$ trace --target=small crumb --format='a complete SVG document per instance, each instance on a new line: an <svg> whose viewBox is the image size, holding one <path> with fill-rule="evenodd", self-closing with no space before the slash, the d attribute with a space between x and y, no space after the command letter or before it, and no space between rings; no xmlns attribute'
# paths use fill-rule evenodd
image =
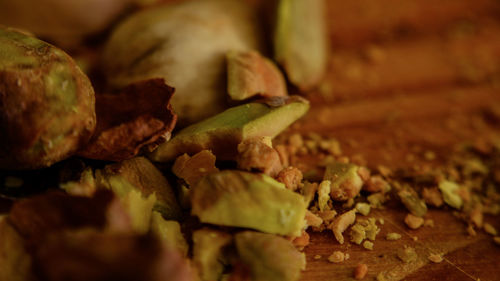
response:
<svg viewBox="0 0 500 281"><path fill-rule="evenodd" d="M443 257L441 255L437 254L432 254L428 256L428 259L433 262L435 263L439 263L443 261Z"/></svg>
<svg viewBox="0 0 500 281"><path fill-rule="evenodd" d="M379 192L371 194L367 198L368 202L370 203L371 207L376 208L377 208L381 207L386 200L386 199L383 193Z"/></svg>
<svg viewBox="0 0 500 281"><path fill-rule="evenodd" d="M358 280L359 280L363 279L366 275L367 274L368 268L366 264L358 264L356 268L355 269L354 274L354 278Z"/></svg>
<svg viewBox="0 0 500 281"><path fill-rule="evenodd" d="M417 236L413 236L412 239L412 240L416 242L417 240L418 242L418 237Z"/></svg>
<svg viewBox="0 0 500 281"><path fill-rule="evenodd" d="M424 188L422 192L422 197L426 203L433 206L438 207L442 206L444 202L440 191L436 188Z"/></svg>
<svg viewBox="0 0 500 281"><path fill-rule="evenodd" d="M435 226L434 221L431 219L426 219L424 222L424 226L428 227L432 227L431 228Z"/></svg>
<svg viewBox="0 0 500 281"><path fill-rule="evenodd" d="M298 189L302 181L303 177L303 175L301 171L295 167L289 166L289 167L282 169L278 174L276 178L276 180L283 183L287 189L294 191Z"/></svg>
<svg viewBox="0 0 500 281"><path fill-rule="evenodd" d="M349 226L355 222L356 216L356 211L357 210L353 209L349 211L344 213L336 218L329 227L332 231L333 232L336 239L340 244L344 244L344 238L342 234Z"/></svg>
<svg viewBox="0 0 500 281"><path fill-rule="evenodd" d="M317 194L318 192L318 206L320 210L321 211L322 211L326 210L327 204L330 199L331 183L332 182L328 180L324 180L319 184Z"/></svg>
<svg viewBox="0 0 500 281"><path fill-rule="evenodd" d="M328 261L334 263L340 263L344 261L345 259L345 254L343 252L339 251L335 251L328 257Z"/></svg>
<svg viewBox="0 0 500 281"><path fill-rule="evenodd" d="M491 235L495 236L497 235L497 231L492 225L488 223L484 223L484 226L483 227L485 232Z"/></svg>
<svg viewBox="0 0 500 281"><path fill-rule="evenodd" d="M493 239L495 244L499 245L500 247L500 237L494 237Z"/></svg>
<svg viewBox="0 0 500 281"><path fill-rule="evenodd" d="M308 210L306 210L305 219L307 223L308 226L316 227L320 227L323 222L323 219L318 216L310 211Z"/></svg>
<svg viewBox="0 0 500 281"><path fill-rule="evenodd" d="M348 260L350 257L349 253L345 253L345 260Z"/></svg>
<svg viewBox="0 0 500 281"><path fill-rule="evenodd" d="M379 218L378 220L379 224L384 225L385 221L383 218Z"/></svg>
<svg viewBox="0 0 500 281"><path fill-rule="evenodd" d="M355 208L357 211L358 212L365 216L366 216L370 213L370 209L371 209L370 205L366 203L361 203L361 202L356 204Z"/></svg>
<svg viewBox="0 0 500 281"><path fill-rule="evenodd" d="M467 233L471 236L476 236L477 234L477 233L472 225L468 225L467 229Z"/></svg>
<svg viewBox="0 0 500 281"><path fill-rule="evenodd" d="M451 181L448 181L444 180L439 183L439 188L442 194L444 202L450 206L456 209L460 209L461 208L463 204L463 200L460 196L458 192L460 190L460 186L456 183Z"/></svg>
<svg viewBox="0 0 500 281"><path fill-rule="evenodd" d="M408 227L412 229L416 229L420 228L423 224L424 223L424 219L420 217L415 216L411 214L407 214L407 215L404 220L404 221Z"/></svg>
<svg viewBox="0 0 500 281"><path fill-rule="evenodd" d="M318 260L322 258L322 256L320 255L315 255L313 258L316 260Z"/></svg>
<svg viewBox="0 0 500 281"><path fill-rule="evenodd" d="M414 248L405 246L403 249L399 249L397 253L398 258L405 263L408 263L413 262L417 260L418 256Z"/></svg>
<svg viewBox="0 0 500 281"><path fill-rule="evenodd" d="M388 233L386 236L386 240L392 241L401 239L401 234L397 233Z"/></svg>
<svg viewBox="0 0 500 281"><path fill-rule="evenodd" d="M386 192L390 191L391 187L390 186L381 176L377 175L373 176L372 176L368 179L363 187L364 190L374 193L375 192Z"/></svg>
<svg viewBox="0 0 500 281"><path fill-rule="evenodd" d="M435 160L436 156L436 154L432 151L426 151L424 154L424 158L429 161Z"/></svg>
<svg viewBox="0 0 500 281"><path fill-rule="evenodd" d="M366 240L367 241L364 241L362 246L366 249L371 250L373 250L374 243L370 241Z"/></svg>

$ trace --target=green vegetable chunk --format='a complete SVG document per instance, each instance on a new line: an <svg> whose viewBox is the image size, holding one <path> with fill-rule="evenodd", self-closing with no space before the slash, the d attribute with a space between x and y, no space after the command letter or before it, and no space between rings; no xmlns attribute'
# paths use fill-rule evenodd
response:
<svg viewBox="0 0 500 281"><path fill-rule="evenodd" d="M177 133L170 141L159 146L149 157L154 161L164 162L174 160L177 156L187 153L192 155L205 149L210 150L215 154L218 160L235 160L237 153L237 145L242 141L253 137L266 136L274 137L307 112L309 108L309 103L302 98L296 97L290 98L275 98L269 101L269 103L276 103L277 107L262 103L250 103L234 107L203 121L190 126Z"/></svg>
<svg viewBox="0 0 500 281"><path fill-rule="evenodd" d="M283 184L264 174L254 174L246 172L230 170L211 174L202 179L198 184L192 187L190 195L192 207L192 214L198 217L201 222L227 226L251 228L269 233L293 236L299 236L304 225L306 206L301 195L285 188Z"/></svg>
<svg viewBox="0 0 500 281"><path fill-rule="evenodd" d="M300 271L305 269L306 262L304 254L299 252L290 241L278 236L250 231L245 231L235 234L235 242L238 254L243 263L249 268L251 274L252 280L267 281L295 281L300 279Z"/></svg>

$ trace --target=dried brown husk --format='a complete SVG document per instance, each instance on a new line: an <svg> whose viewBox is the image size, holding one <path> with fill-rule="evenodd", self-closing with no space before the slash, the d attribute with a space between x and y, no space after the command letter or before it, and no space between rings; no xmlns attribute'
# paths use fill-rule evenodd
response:
<svg viewBox="0 0 500 281"><path fill-rule="evenodd" d="M131 84L114 94L96 94L97 129L89 144L78 154L86 158L113 161L119 161L129 159L139 154L142 150L151 151L158 145L170 139L171 133L175 126L177 117L170 104L170 100L174 92L174 88L166 85L163 79L151 79Z"/></svg>

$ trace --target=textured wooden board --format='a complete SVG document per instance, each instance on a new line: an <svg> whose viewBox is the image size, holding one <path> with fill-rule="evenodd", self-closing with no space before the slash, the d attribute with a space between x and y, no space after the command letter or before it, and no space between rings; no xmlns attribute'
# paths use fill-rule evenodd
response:
<svg viewBox="0 0 500 281"><path fill-rule="evenodd" d="M330 0L328 12L333 53L328 74L319 90L307 95L312 102L312 110L286 134L297 132L304 134L313 132L338 139L345 155L361 157L371 169L382 164L394 169L418 167L424 165L439 165L449 159L457 145L476 142L489 137L500 136L500 121L485 117L488 110L500 104L500 90L497 83L500 71L500 24L497 19L499 3L494 1L396 1L388 0L366 1L344 1ZM380 272L389 280L500 280L500 247L494 244L491 236L479 231L476 237L469 237L464 223L454 216L451 210L431 209L425 218L434 220L435 226L410 231L404 224L403 219L407 212L401 205L395 203L382 210L377 210L369 215L385 221L371 251L350 243L339 245L329 231L311 234L311 243L306 249L308 266L302 277L302 281L325 280L354 280L353 271L358 263L368 264L368 274L365 280L373 280ZM415 248L419 257L416 262L405 264L396 257L396 251L406 245ZM329 263L327 259L336 249L350 254L350 259L340 264ZM404 236L399 241L385 241L387 232L398 232ZM444 254L442 263L433 263L428 260L429 253ZM500 229L500 217L486 217L486 220ZM433 161L425 160L425 151L434 151L438 157ZM303 156L301 160L305 165L319 160L311 156Z"/></svg>

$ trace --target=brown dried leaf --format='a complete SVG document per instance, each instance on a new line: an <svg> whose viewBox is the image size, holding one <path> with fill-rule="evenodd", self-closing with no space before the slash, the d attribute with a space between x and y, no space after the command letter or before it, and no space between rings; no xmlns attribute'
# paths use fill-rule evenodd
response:
<svg viewBox="0 0 500 281"><path fill-rule="evenodd" d="M177 121L177 116L173 111L170 101L175 89L166 85L163 79L151 79L131 84L116 94L96 94L97 127L95 134L86 148L79 152L82 157L101 160L118 161L132 158L143 149L151 151L158 145L170 139L172 131Z"/></svg>

